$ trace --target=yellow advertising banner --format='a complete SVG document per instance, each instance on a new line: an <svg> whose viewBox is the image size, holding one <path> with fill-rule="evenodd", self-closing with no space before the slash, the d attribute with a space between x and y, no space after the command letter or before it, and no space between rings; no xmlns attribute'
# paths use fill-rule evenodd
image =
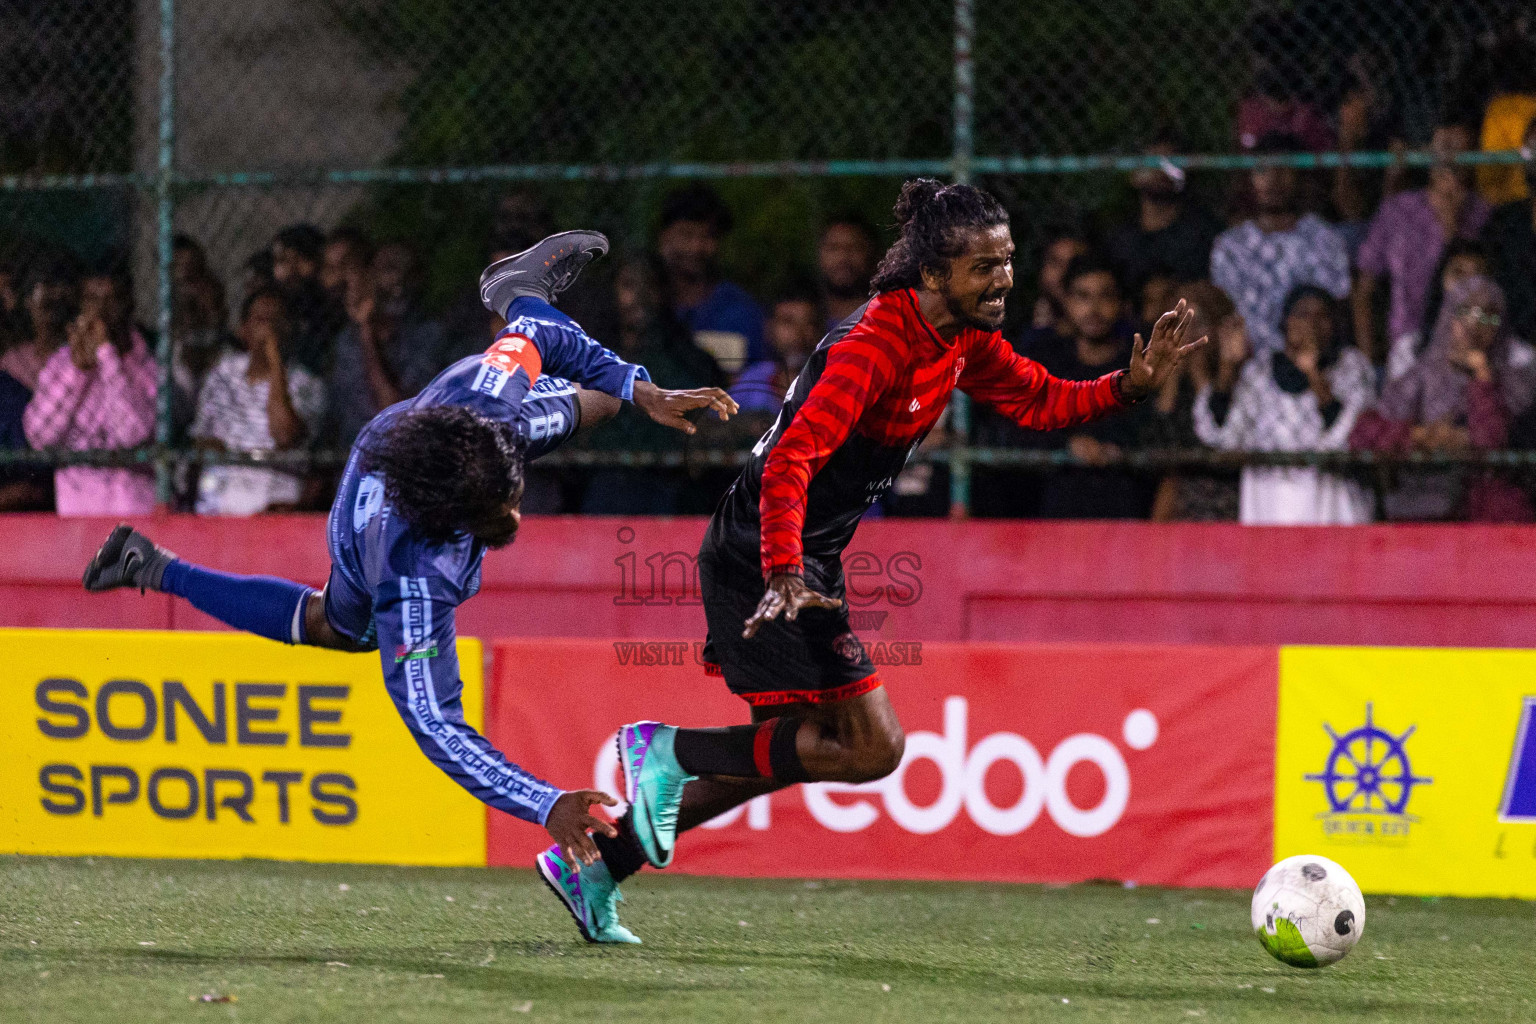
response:
<svg viewBox="0 0 1536 1024"><path fill-rule="evenodd" d="M1275 813L1275 857L1317 853L1341 862L1367 891L1412 894L1536 897L1536 674L1536 651L1287 647L1281 651Z"/></svg>
<svg viewBox="0 0 1536 1024"><path fill-rule="evenodd" d="M484 865L486 818L483 806L445 776L422 754L385 690L377 653L355 655L282 644L234 633L0 629L0 753L0 853L273 859L433 865ZM478 729L483 706L482 655L478 640L458 640L466 716Z"/></svg>

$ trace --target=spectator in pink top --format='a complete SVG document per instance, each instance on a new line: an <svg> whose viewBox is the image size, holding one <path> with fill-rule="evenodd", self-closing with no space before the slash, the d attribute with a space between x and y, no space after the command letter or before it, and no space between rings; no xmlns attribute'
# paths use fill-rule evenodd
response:
<svg viewBox="0 0 1536 1024"><path fill-rule="evenodd" d="M1308 37L1311 26L1298 14L1267 13L1257 16L1248 27L1250 86L1247 94L1239 101L1236 120L1237 140L1243 150L1252 151L1265 136L1276 134L1291 136L1300 144L1298 148L1316 152L1335 148L1336 132L1313 87L1326 55Z"/></svg>
<svg viewBox="0 0 1536 1024"><path fill-rule="evenodd" d="M1353 449L1403 453L1415 451L1455 453L1506 447L1512 422L1530 408L1536 396L1536 351L1507 331L1504 294L1490 278L1475 275L1448 288L1428 349L1406 374L1388 382L1376 407L1360 416L1349 439ZM1522 489L1496 471L1401 470L1397 488L1385 496L1386 517L1398 520L1455 519L1489 522L1527 522L1533 518L1532 505Z"/></svg>
<svg viewBox="0 0 1536 1024"><path fill-rule="evenodd" d="M1442 254L1451 240L1476 238L1489 216L1490 207L1473 189L1472 168L1443 162L1431 168L1428 187L1396 193L1383 200L1358 254L1359 274L1353 295L1357 344L1377 361L1404 336L1420 334L1429 326L1422 323L1426 297ZM1472 131L1463 125L1442 125L1434 131L1431 147L1442 158L1472 149ZM1391 283L1386 345L1381 344L1373 315L1374 292L1381 277Z"/></svg>
<svg viewBox="0 0 1536 1024"><path fill-rule="evenodd" d="M24 414L24 429L33 448L59 448L72 451L136 447L152 440L155 428L157 368L145 340L132 324L131 286L125 276L105 272L87 277L82 285L80 314L67 326L67 344L52 355L40 373L36 391ZM60 515L131 515L152 512L155 504L154 482L146 469L62 467L55 474L56 504Z"/></svg>

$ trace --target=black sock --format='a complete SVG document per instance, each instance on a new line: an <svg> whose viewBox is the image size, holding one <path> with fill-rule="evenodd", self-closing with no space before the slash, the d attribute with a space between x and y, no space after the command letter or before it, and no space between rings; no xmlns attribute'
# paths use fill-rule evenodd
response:
<svg viewBox="0 0 1536 1024"><path fill-rule="evenodd" d="M628 811L615 823L619 836L612 838L594 831L592 837L602 856L603 860L615 882L621 882L639 871L646 863L645 855L631 827L632 813Z"/></svg>
<svg viewBox="0 0 1536 1024"><path fill-rule="evenodd" d="M761 723L720 728L690 729L679 728L674 738L674 753L681 767L690 774L698 776L719 775L742 777L757 777L766 773L760 770L754 755L757 734L762 728Z"/></svg>
<svg viewBox="0 0 1536 1024"><path fill-rule="evenodd" d="M711 729L679 729L674 739L674 753L680 765L691 774L773 778L788 782L806 781L807 777L795 748L796 736L801 722L799 718L782 717L755 724Z"/></svg>
<svg viewBox="0 0 1536 1024"><path fill-rule="evenodd" d="M802 783L811 780L798 754L797 739L801 720L793 718L775 719L775 726L768 744L768 758L772 778L787 783Z"/></svg>

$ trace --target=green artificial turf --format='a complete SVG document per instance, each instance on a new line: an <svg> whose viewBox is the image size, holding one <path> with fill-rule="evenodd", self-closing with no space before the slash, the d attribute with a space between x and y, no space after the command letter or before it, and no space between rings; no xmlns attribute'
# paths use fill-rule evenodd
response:
<svg viewBox="0 0 1536 1024"><path fill-rule="evenodd" d="M530 872L215 862L0 857L0 1022L401 1021L789 1021L1259 1021L1536 1021L1536 903L1370 897L1361 946L1337 966L1315 971L1288 969L1265 954L1249 928L1247 892L909 883L743 881L649 875L628 883L625 921L646 939L642 947L596 948L581 942L566 914ZM236 996L235 1003L192 1002L205 994Z"/></svg>

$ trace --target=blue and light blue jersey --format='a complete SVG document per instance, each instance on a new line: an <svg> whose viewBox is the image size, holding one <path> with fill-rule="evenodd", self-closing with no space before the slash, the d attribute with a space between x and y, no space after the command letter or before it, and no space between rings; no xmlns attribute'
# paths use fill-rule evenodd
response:
<svg viewBox="0 0 1536 1024"><path fill-rule="evenodd" d="M328 544L333 566L326 594L326 613L333 627L366 645L378 644L386 688L422 750L446 773L481 801L517 817L542 824L562 791L517 766L465 721L455 643L455 608L479 591L485 546L467 534L446 542L427 540L391 511L379 476L361 473L361 452L370 438L410 410L444 405L463 406L487 417L512 424L527 443L527 459L535 459L553 450L576 429L575 384L630 401L636 380L650 380L645 368L626 362L586 335L574 321L543 301L524 297L511 304L508 324L485 354L465 357L446 369L415 397L383 410L364 428L353 447L328 522ZM498 355L502 345L533 344L544 369L531 388L526 368Z"/></svg>

